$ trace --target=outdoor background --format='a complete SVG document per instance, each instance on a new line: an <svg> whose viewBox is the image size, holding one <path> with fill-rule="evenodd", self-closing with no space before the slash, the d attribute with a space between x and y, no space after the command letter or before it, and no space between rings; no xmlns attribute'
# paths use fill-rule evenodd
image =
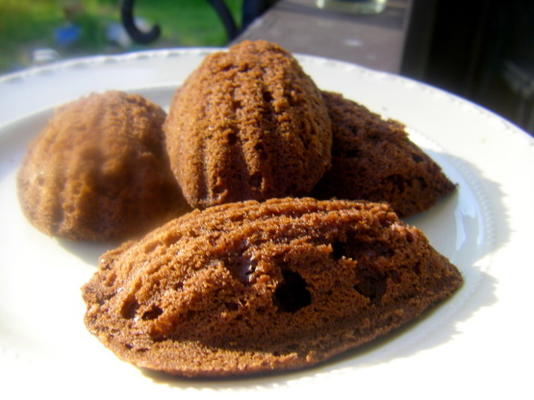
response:
<svg viewBox="0 0 534 400"><path fill-rule="evenodd" d="M490 0L463 3L462 7L452 7L449 0L422 0L418 3L425 5L424 21L428 29L423 32L418 28L415 38L429 44L425 51L411 54L416 61L412 69L402 69L401 74L457 94L498 113L534 135L534 0L510 0L501 4ZM161 37L149 45L134 44L123 28L120 18L120 0L0 0L0 75L30 67L71 58L99 54L111 54L158 48L209 46L226 46L229 41L221 20L207 0L135 0L134 12L137 26L148 31L155 23L161 27ZM237 25L241 26L241 11L244 0L225 0L233 15ZM432 24L426 24L430 17Z"/></svg>
<svg viewBox="0 0 534 400"><path fill-rule="evenodd" d="M228 40L222 24L212 8L206 0L136 0L134 10L135 16L139 18L138 25L149 28L156 23L160 25L162 33L159 39L150 45L132 44L121 26L119 0L0 0L0 74L11 72L34 65L52 61L93 54L107 54L155 48L194 46L224 46ZM234 15L236 22L240 23L242 0L225 0Z"/></svg>

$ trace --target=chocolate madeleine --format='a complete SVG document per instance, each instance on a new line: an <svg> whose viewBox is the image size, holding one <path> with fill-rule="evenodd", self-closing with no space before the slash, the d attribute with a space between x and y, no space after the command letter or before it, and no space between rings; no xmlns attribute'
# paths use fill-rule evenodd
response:
<svg viewBox="0 0 534 400"><path fill-rule="evenodd" d="M314 191L314 195L320 198L337 198L388 202L401 217L409 216L423 211L429 208L441 198L454 191L455 187L434 161L409 139L403 125L396 121L383 119L360 104L344 98L340 94L323 92L332 122L333 134L332 167L323 177Z"/></svg>
<svg viewBox="0 0 534 400"><path fill-rule="evenodd" d="M23 212L33 225L47 234L70 239L99 241L123 239L136 234L143 233L165 220L178 208L186 208L170 169L163 142L162 126L166 113L157 105L137 95L130 95L116 90L84 97L59 108L44 129L31 145L18 175L18 193Z"/></svg>
<svg viewBox="0 0 534 400"><path fill-rule="evenodd" d="M295 58L277 45L264 41L245 41L225 51L209 55L176 92L164 127L168 152L172 169L189 204L201 208L228 202L251 199L262 200L274 197L307 195L330 165L332 136L329 116L321 94L311 79L302 70Z"/></svg>
<svg viewBox="0 0 534 400"><path fill-rule="evenodd" d="M153 231L140 240L128 242L102 256L99 269L82 290L88 309L84 320L89 330L122 359L141 367L184 376L228 376L299 368L310 366L383 335L413 319L457 290L462 284L461 274L448 260L433 249L421 231L400 221L390 207L384 204L336 200L320 201L311 198L295 199L271 199L262 203L254 201L227 204L189 213Z"/></svg>

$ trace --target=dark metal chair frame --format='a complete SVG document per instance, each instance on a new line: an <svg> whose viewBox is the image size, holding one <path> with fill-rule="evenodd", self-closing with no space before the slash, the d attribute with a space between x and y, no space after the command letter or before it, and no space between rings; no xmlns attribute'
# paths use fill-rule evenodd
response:
<svg viewBox="0 0 534 400"><path fill-rule="evenodd" d="M254 20L274 4L277 0L244 0L242 10L242 25L239 27L227 6L223 0L206 0L213 8L219 17L225 29L229 41L234 39ZM121 20L126 30L133 41L142 44L148 44L158 39L161 33L161 29L159 25L155 25L147 32L143 32L136 26L135 21L134 12L135 0L121 0Z"/></svg>

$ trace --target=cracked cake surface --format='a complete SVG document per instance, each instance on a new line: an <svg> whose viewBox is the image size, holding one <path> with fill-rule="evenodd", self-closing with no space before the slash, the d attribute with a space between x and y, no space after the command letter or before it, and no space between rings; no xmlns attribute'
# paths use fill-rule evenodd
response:
<svg viewBox="0 0 534 400"><path fill-rule="evenodd" d="M244 41L225 50L208 55L177 91L172 102L164 128L171 167L190 206L203 208L228 202L253 199L260 200L276 197L307 195L330 165L332 133L328 113L320 92L310 77L306 75L294 57L279 46L265 41Z"/></svg>
<svg viewBox="0 0 534 400"><path fill-rule="evenodd" d="M314 196L321 198L337 197L337 198L388 202L401 217L409 216L423 211L429 208L439 200L455 190L455 186L447 177L436 162L431 159L425 152L410 140L402 124L393 120L385 120L379 115L370 111L365 107L336 93L322 91L331 117L333 130L332 167L323 177L314 191Z"/></svg>
<svg viewBox="0 0 534 400"><path fill-rule="evenodd" d="M178 208L187 209L171 172L165 152L162 129L165 113L159 106L140 96L117 91L110 91L102 93L94 93L58 108L43 130L30 145L18 175L19 200L23 211L32 224L47 234L70 239L99 241L123 239L150 229L170 216Z"/></svg>
<svg viewBox="0 0 534 400"><path fill-rule="evenodd" d="M402 222L387 204L365 202L284 198L262 202L250 201L227 204L189 213L154 230L140 240L127 242L101 256L99 269L82 290L87 307L85 322L88 329L119 357L137 366L183 376L229 376L307 367L372 340L416 318L429 308L448 297L462 285L462 275L448 260L433 249L421 231Z"/></svg>

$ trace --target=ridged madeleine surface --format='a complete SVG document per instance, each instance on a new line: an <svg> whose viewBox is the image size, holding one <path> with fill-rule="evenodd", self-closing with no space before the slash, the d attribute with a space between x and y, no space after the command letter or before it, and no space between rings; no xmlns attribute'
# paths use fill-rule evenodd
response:
<svg viewBox="0 0 534 400"><path fill-rule="evenodd" d="M277 45L263 41L246 41L232 47L227 51L215 53L207 56L176 93L165 124L166 142L172 169L190 206L202 208L233 201L252 199L263 200L270 198L308 194L330 165L331 129L329 117L321 93L292 56Z"/></svg>
<svg viewBox="0 0 534 400"><path fill-rule="evenodd" d="M451 295L463 283L459 270L431 247L422 232L401 222L390 208L384 204L343 201L319 201L310 198L296 199L271 199L263 203L252 201L228 204L190 213L168 223L135 242L128 242L102 256L99 269L82 290L87 306L85 321L88 329L121 358L138 366L185 376L216 376L249 374L258 372L299 368L312 365L367 342L415 318L431 306Z"/></svg>
<svg viewBox="0 0 534 400"><path fill-rule="evenodd" d="M162 129L165 113L159 106L139 96L116 91L110 91L85 97L59 108L43 130L30 146L18 176L18 187L20 203L27 218L38 228L47 234L76 240L91 240L98 241L125 238L153 227L164 219L168 219L170 212L180 206L179 191L171 172L165 152Z"/></svg>
<svg viewBox="0 0 534 400"><path fill-rule="evenodd" d="M337 198L388 202L399 215L403 217L415 214L426 210L455 189L455 185L448 179L439 166L421 149L410 140L402 124L396 121L383 119L363 106L335 93L323 92L332 122L333 132L332 167L319 182L314 194L322 198L337 197Z"/></svg>

